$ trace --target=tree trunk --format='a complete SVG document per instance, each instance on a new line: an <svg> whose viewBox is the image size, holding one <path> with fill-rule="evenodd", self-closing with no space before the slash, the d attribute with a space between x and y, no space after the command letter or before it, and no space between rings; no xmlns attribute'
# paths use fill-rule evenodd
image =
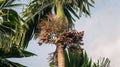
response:
<svg viewBox="0 0 120 67"><path fill-rule="evenodd" d="M57 47L58 51L58 58L57 56L58 62L58 67L65 67L65 61L64 54L63 45L60 43L59 42Z"/></svg>

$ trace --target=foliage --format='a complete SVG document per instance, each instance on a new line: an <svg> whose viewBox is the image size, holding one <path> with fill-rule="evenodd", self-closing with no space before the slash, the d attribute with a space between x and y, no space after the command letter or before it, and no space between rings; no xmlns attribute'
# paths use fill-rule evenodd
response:
<svg viewBox="0 0 120 67"><path fill-rule="evenodd" d="M25 27L22 25L23 21L22 19L15 10L12 9L12 7L20 5L21 4L14 4L12 3L16 0L8 0L10 1L4 0L0 5L0 16L1 20L0 25L0 48L4 48L9 49L12 45L15 45L19 47L23 47L24 45L23 46L24 38L25 32L24 34ZM8 51L10 50L6 50Z"/></svg>
<svg viewBox="0 0 120 67"><path fill-rule="evenodd" d="M103 59L99 59L97 62L97 63L94 64L94 67L110 67L110 60L107 58L101 58Z"/></svg>
<svg viewBox="0 0 120 67"><path fill-rule="evenodd" d="M66 49L68 50L65 50L65 64L66 66L64 67L110 67L110 60L107 58L103 58L99 59L97 63L93 62L92 60L88 58L87 53L84 51L76 51L76 53L71 52L70 49ZM52 61L50 64L50 67L55 67L55 65ZM81 47L80 49L82 49Z"/></svg>
<svg viewBox="0 0 120 67"><path fill-rule="evenodd" d="M9 48L9 52L7 52L6 53L5 48L0 48L0 67L27 67L23 65L22 65L18 63L17 63L7 60L7 58L19 58L28 57L36 55L32 53L19 48L16 46L11 46L13 47Z"/></svg>
<svg viewBox="0 0 120 67"><path fill-rule="evenodd" d="M0 58L0 67L27 67L25 66L24 66L18 63L12 62L6 59Z"/></svg>
<svg viewBox="0 0 120 67"><path fill-rule="evenodd" d="M11 47L9 52L5 52L4 49L5 48L0 48L0 54L1 52L0 57L1 58L17 58L28 57L36 55L32 53L22 49L15 47L17 46L13 46Z"/></svg>
<svg viewBox="0 0 120 67"><path fill-rule="evenodd" d="M1 48L0 51L1 55L0 53L0 67L25 67L27 66L22 65L18 63L17 63L7 60L7 58L19 58L28 57L36 55L32 53L24 50L16 47L14 46L13 45L10 49L10 51L6 53L4 50L4 48Z"/></svg>
<svg viewBox="0 0 120 67"><path fill-rule="evenodd" d="M26 19L31 20L29 19L34 19L34 17L38 14L40 17L39 18L43 17L42 16L52 12L52 8L53 10L56 14L56 10L59 8L57 8L58 2L59 2L63 3L61 4L64 9L64 13L66 17L67 15L67 19L69 16L69 19L73 20L71 19L75 19L71 16L71 12L75 17L79 18L79 16L80 16L82 12L88 15L90 15L90 11L89 7L92 6L92 7L94 6L90 3L94 3L94 1L93 0L87 1L89 0L60 0L62 1L54 0L34 0L28 5L27 6L28 8L24 11L23 15L25 16L23 17L29 17ZM79 13L79 15L75 12L76 11L80 12Z"/></svg>
<svg viewBox="0 0 120 67"><path fill-rule="evenodd" d="M89 59L86 53L87 52L81 52L83 51L79 52L73 53L68 49L69 50L65 51L65 55L66 59L65 58L66 62L66 67L93 67L93 63L91 59Z"/></svg>
<svg viewBox="0 0 120 67"><path fill-rule="evenodd" d="M23 20L18 14L15 10L12 9L12 7L14 7L22 5L23 4L17 4L13 3L16 1L14 0L5 0L1 2L0 3L0 67L26 67L22 65L14 62L12 62L6 59L9 58L16 58L29 57L34 55L36 55L32 53L24 50L24 42L25 36L26 32L25 34L26 27L24 25Z"/></svg>

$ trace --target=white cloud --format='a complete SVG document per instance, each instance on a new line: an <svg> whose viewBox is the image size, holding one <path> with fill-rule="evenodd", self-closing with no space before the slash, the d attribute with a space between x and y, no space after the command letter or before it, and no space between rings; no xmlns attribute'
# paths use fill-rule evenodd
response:
<svg viewBox="0 0 120 67"><path fill-rule="evenodd" d="M106 57L110 58L111 62L111 67L116 67L120 66L119 61L120 63L119 56L120 58L120 54L119 50L120 52L119 46L120 48L120 35L119 37L120 31L120 21L119 17L120 19L120 13L119 15L120 9L118 9L120 5L119 6L117 0L114 1L112 0L108 2L103 4L102 6L104 5L104 7L100 7L101 6L99 2L99 5L95 4L97 5L94 6L99 8L95 8L92 13L93 14L91 18L84 18L80 19L83 20L76 23L76 29L79 30L85 30L86 34L85 32L84 41L85 43L84 48L87 52L89 56L90 57L95 60L99 59L101 57ZM102 5L102 2L101 3Z"/></svg>

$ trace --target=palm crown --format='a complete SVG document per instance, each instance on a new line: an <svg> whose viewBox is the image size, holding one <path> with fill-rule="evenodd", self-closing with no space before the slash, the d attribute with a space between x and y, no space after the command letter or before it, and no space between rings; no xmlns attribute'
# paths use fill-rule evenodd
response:
<svg viewBox="0 0 120 67"><path fill-rule="evenodd" d="M45 42L46 43L50 43L52 42L57 45L57 58L56 58L58 61L58 65L56 66L62 67L66 66L64 64L64 47L66 47L65 45L73 44L72 42L74 42L74 44L80 44L81 44L83 33L81 35L81 31L80 33L75 31L71 31L73 27L73 21L75 21L72 15L73 15L78 18L80 18L81 14L84 13L87 15L90 15L89 7L93 5L90 3L94 3L93 1L89 2L88 0L36 0L38 1L34 0L28 5L28 8L23 13L23 15L26 19L27 25L28 23L29 28L28 33L29 31L30 36L33 36L33 34L39 33L41 34L40 37L41 40L39 44L41 44ZM53 16L47 16L50 14L55 15ZM74 40L77 39L78 39L78 42ZM78 46L74 47L77 48L77 47ZM64 40L65 38L65 42ZM70 45L69 47L71 47ZM80 14L77 14L78 13ZM38 26L39 25L41 26ZM69 32L70 31L72 32ZM73 48L73 45L72 46Z"/></svg>
<svg viewBox="0 0 120 67"><path fill-rule="evenodd" d="M59 18L59 17L66 18L67 18L68 23L69 27L69 28L73 28L74 24L73 21L75 21L75 17L74 19L73 15L78 18L80 18L83 13L90 16L90 12L89 7L93 6L92 4L95 2L92 0L88 1L90 0L33 0L33 2L32 0L28 6L27 4L27 7L25 11L23 11L23 16L25 19L28 26L28 29L26 35L27 33L26 38L26 43L29 42L34 35L35 34L39 32L39 29L36 28L40 21L40 19L47 17L46 15L50 14L51 13L55 15ZM27 47L27 44L26 45Z"/></svg>

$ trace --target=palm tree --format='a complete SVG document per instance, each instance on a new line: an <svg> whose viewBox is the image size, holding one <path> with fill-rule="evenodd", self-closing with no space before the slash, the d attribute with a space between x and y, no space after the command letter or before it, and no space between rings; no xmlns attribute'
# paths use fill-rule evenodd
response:
<svg viewBox="0 0 120 67"><path fill-rule="evenodd" d="M79 52L77 49L76 53L72 53L70 50L72 49L69 49L65 51L65 59L66 63L65 61L66 66L64 67L110 67L110 60L109 59L104 57L104 58L99 59L97 63L93 62L92 59L89 59L86 52L83 50L81 51L83 52ZM79 48L81 48L80 46Z"/></svg>
<svg viewBox="0 0 120 67"><path fill-rule="evenodd" d="M65 65L66 63L65 67L110 67L110 60L109 59L104 57L105 58L100 58L97 62L93 62L92 59L89 59L86 52L85 51L85 50L80 51L79 52L80 48L82 49L80 46L79 49L76 49L75 53L70 50L72 49L69 49L69 48L65 50ZM51 61L50 66L51 67L55 67L54 61Z"/></svg>
<svg viewBox="0 0 120 67"><path fill-rule="evenodd" d="M82 13L85 13L86 15L90 15L90 12L89 7L93 5L90 3L94 3L94 1L93 0L87 1L89 0L34 0L31 2L30 3L27 8L23 13L23 15L26 19L26 23L28 24L29 28L27 32L28 33L30 34L26 36L32 37L34 35L32 34L37 34L41 33L44 37L41 38L40 44L45 42L47 43L51 43L51 42L51 38L56 42L53 43L57 45L57 53L58 59L57 57L58 63L58 67L63 67L65 66L64 62L65 64L64 57L64 52L65 44L63 44L62 39L61 41L63 35L64 38L64 35L69 34L67 35L72 35L76 33L80 33L78 32L76 32L74 33L74 31L72 32L68 32L74 29L73 28L74 24L73 21L75 21L75 20L72 15L73 15L79 19L82 15ZM52 14L52 17L51 15L49 16L45 16L49 14ZM58 37L55 40L54 40L54 36L55 37ZM53 26L53 28L51 24L55 24ZM51 29L51 30L48 31L48 29ZM53 30L53 31L51 34L52 29ZM79 14L79 15L77 14L78 12ZM30 40L30 39L31 38L27 39ZM71 34L69 33L73 33L72 34ZM81 38L81 33L80 36ZM76 37L78 36L75 36L75 38ZM38 29L37 27L38 25ZM75 34L77 35L79 34ZM50 37L51 37L50 39L49 37ZM67 41L66 39L65 41ZM44 20L41 20L42 19ZM48 21L49 20L51 21ZM44 28L46 29L43 29Z"/></svg>
<svg viewBox="0 0 120 67"><path fill-rule="evenodd" d="M5 58L18 58L27 57L35 55L35 54L29 52L24 50L24 41L25 35L24 30L26 29L24 25L22 25L23 23L23 21L16 11L11 8L14 7L22 5L23 4L14 4L15 0L8 0L10 1L6 0L1 0L0 3L0 67L23 67L23 65L13 62L10 61Z"/></svg>

